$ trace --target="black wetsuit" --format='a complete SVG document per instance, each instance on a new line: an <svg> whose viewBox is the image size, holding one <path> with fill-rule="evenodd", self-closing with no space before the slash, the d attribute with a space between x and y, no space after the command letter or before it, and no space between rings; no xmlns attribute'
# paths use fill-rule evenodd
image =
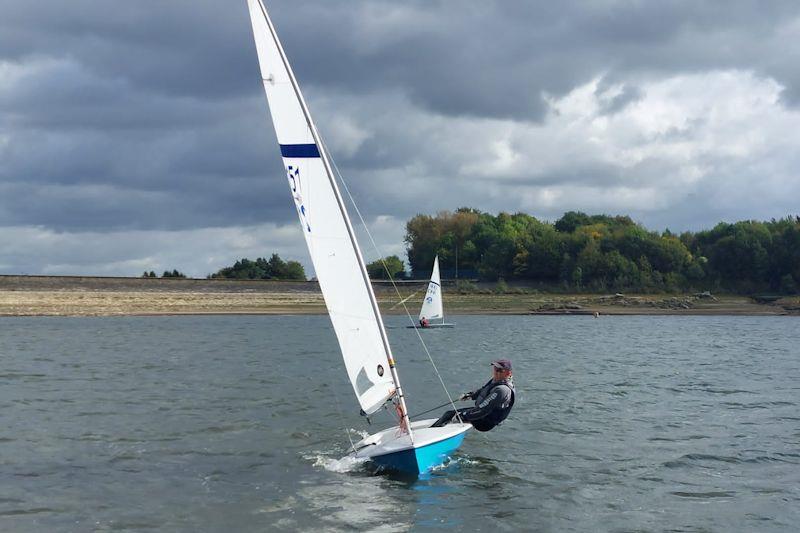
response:
<svg viewBox="0 0 800 533"><path fill-rule="evenodd" d="M468 393L468 397L475 399L475 407L458 409L458 414L464 422L470 422L478 431L489 431L502 422L509 415L514 403L514 389L513 382L509 380L501 380L497 382L491 380L475 392ZM431 427L440 427L451 421L456 416L456 411L447 410Z"/></svg>

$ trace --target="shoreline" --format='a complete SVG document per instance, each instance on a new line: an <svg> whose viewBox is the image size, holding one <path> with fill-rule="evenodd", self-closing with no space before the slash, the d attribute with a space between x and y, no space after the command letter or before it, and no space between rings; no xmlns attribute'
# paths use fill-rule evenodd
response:
<svg viewBox="0 0 800 533"><path fill-rule="evenodd" d="M73 316L159 316L182 315L270 315L327 314L322 295L316 282L288 281L180 279L172 278L113 278L70 276L0 276L0 317ZM558 294L515 288L500 294L491 291L492 284L487 284L480 291L461 294L445 286L444 303L446 315L572 315L576 316L609 315L699 316L704 315L753 316L800 316L800 296L756 300L745 296L700 294ZM411 315L415 317L428 282L421 280L398 283L399 295L388 282L373 282L382 313L389 315L404 315L403 300Z"/></svg>

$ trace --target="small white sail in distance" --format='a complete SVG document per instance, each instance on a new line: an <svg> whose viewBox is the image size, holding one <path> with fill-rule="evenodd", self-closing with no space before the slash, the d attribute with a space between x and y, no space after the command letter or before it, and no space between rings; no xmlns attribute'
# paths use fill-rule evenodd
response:
<svg viewBox="0 0 800 533"><path fill-rule="evenodd" d="M431 277L423 303L419 315L419 320L425 318L429 320L443 318L443 306L439 267L438 254L435 258Z"/></svg>
<svg viewBox="0 0 800 533"><path fill-rule="evenodd" d="M263 82L288 181L309 251L352 386L363 410L368 414L375 412L398 390L403 412L405 408L388 340L356 238L325 151L287 59L261 0L247 0Z"/></svg>

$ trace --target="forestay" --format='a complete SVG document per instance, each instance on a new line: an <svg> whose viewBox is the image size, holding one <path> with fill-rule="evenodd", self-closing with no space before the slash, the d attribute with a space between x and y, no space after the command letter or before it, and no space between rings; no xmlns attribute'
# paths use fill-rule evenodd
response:
<svg viewBox="0 0 800 533"><path fill-rule="evenodd" d="M375 298L358 245L325 151L271 22L260 0L248 0L263 83L290 187L314 267L344 360L347 372L362 409L367 413L374 413L394 393L395 387L389 365L392 356Z"/></svg>
<svg viewBox="0 0 800 533"><path fill-rule="evenodd" d="M443 318L443 309L438 257L436 255L430 281L428 286L426 295L421 308L419 319L425 318L429 319L434 319Z"/></svg>

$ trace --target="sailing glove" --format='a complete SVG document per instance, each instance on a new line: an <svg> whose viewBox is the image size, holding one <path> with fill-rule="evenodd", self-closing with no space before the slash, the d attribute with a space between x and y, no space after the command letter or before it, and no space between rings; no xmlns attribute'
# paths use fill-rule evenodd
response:
<svg viewBox="0 0 800 533"><path fill-rule="evenodd" d="M472 399L472 392L467 392L463 394L462 395L459 399L459 400L463 400Z"/></svg>

